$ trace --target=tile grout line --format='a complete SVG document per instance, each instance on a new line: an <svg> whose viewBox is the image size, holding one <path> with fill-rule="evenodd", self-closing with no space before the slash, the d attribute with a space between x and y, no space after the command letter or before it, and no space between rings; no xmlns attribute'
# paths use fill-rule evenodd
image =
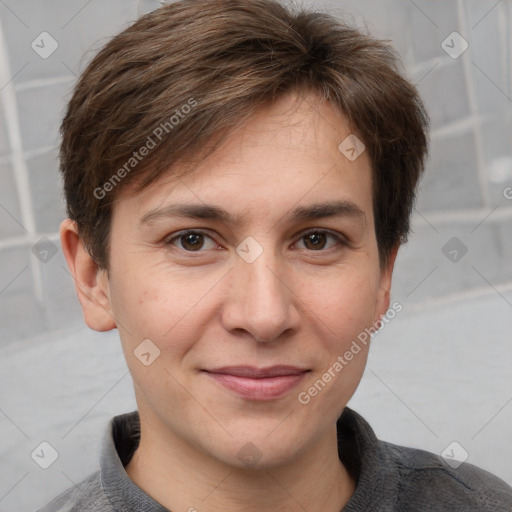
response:
<svg viewBox="0 0 512 512"><path fill-rule="evenodd" d="M507 64L508 56L507 49L508 51L507 45L508 33L509 35L508 24L509 19L507 16L507 8L502 2L498 7L498 22L497 22L499 29L499 47L501 51L500 54L500 66L503 77L507 77ZM505 91L508 92L508 83L505 83Z"/></svg>
<svg viewBox="0 0 512 512"><path fill-rule="evenodd" d="M511 27L512 23L512 7L509 2L507 5L508 7L508 18L509 22L508 27L509 44L505 47L509 50L509 57L508 68L507 68L509 72L507 73L509 78L509 91L512 90L512 77L510 71L512 68L512 51L510 51L510 44L512 44L512 31Z"/></svg>
<svg viewBox="0 0 512 512"><path fill-rule="evenodd" d="M453 59L447 55L442 57L442 55L425 59L417 62L413 62L410 67L410 75L423 74L427 72L431 69L437 64L439 67L438 69L451 65L453 63Z"/></svg>
<svg viewBox="0 0 512 512"><path fill-rule="evenodd" d="M436 297L429 298L418 302L407 305L407 309L412 312L421 312L427 309L434 309L440 306L443 306L455 303L461 303L468 300L491 297L496 293L495 290L491 289L487 286L480 286L471 289ZM500 292L506 293L512 291L512 281L495 285L496 289Z"/></svg>
<svg viewBox="0 0 512 512"><path fill-rule="evenodd" d="M510 46L512 43L512 32L511 28L512 22L512 7L509 2L504 7L505 11L504 16L507 20L505 28L505 34L503 40L503 51L505 55L503 64L504 68L503 70L504 76L508 77L506 84L507 88L507 92L512 90L512 77L510 72L508 71L512 69L512 51L510 51Z"/></svg>
<svg viewBox="0 0 512 512"><path fill-rule="evenodd" d="M5 116L10 147L12 156L11 163L19 199L23 225L29 237L34 238L36 234L36 227L27 166L23 156L22 140L17 109L17 104L7 51L7 43L0 19L0 83L7 83L0 92L0 100ZM42 304L43 300L42 277L41 269L34 256L30 253L30 264L36 299Z"/></svg>
<svg viewBox="0 0 512 512"><path fill-rule="evenodd" d="M11 152L11 161L14 173L14 178L16 182L22 217L22 222L26 230L31 234L35 232L35 222L31 204L31 200L30 191L24 193L29 186L27 169L22 154L22 143L18 115L16 109L16 99L12 83L7 83L0 93L0 99L5 115L7 130ZM11 79L11 75L6 48L6 43L0 19L0 83L6 83Z"/></svg>
<svg viewBox="0 0 512 512"><path fill-rule="evenodd" d="M75 81L76 77L69 75L64 75L48 78L42 78L29 80L13 85L16 93L23 91L45 87L49 87L54 85L58 85Z"/></svg>
<svg viewBox="0 0 512 512"><path fill-rule="evenodd" d="M489 208L470 208L468 209L441 210L423 211L422 216L435 225L449 225L453 223L462 223L464 224L480 222L489 212ZM507 220L512 218L512 206L499 205L498 209L492 213L492 220L490 217L489 221L496 222ZM425 220L417 214L413 213L411 217L411 227L417 228L425 226Z"/></svg>
<svg viewBox="0 0 512 512"><path fill-rule="evenodd" d="M452 137L470 132L480 122L485 118L480 115L468 115L444 124L430 131L431 139L440 139L446 137Z"/></svg>
<svg viewBox="0 0 512 512"><path fill-rule="evenodd" d="M35 241L34 237L27 235L21 235L0 239L0 250L13 247L17 247L22 246L28 244L33 244ZM59 232L43 232L38 234L40 238L44 236L52 241L56 241L60 243L60 236Z"/></svg>
<svg viewBox="0 0 512 512"><path fill-rule="evenodd" d="M484 206L489 207L492 203L491 196L485 173L484 145L481 120L475 122L473 128L477 168L477 173L483 200ZM476 96L474 76L471 67L471 60L469 52L465 52L461 55L466 88L471 116L478 117L478 108ZM463 0L458 0L457 7L460 32L468 39L470 30L466 10L467 6L465 6Z"/></svg>

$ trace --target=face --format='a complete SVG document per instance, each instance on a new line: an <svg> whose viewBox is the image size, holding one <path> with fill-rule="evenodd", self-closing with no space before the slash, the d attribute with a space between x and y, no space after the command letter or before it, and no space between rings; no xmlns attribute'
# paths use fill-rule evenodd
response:
<svg viewBox="0 0 512 512"><path fill-rule="evenodd" d="M319 441L333 426L359 383L366 363L368 344L349 360L344 356L358 335L377 321L388 309L392 262L380 269L374 226L370 157L364 152L352 162L337 148L351 132L345 119L327 103L321 105L312 95L300 103L290 94L269 107L265 107L194 172L179 179L165 176L142 192L123 191L113 210L109 272L99 280L105 288L106 308L115 320L133 381L142 421L161 435L187 443L232 466L243 466L243 449L257 450L260 465L270 467L290 460Z"/></svg>

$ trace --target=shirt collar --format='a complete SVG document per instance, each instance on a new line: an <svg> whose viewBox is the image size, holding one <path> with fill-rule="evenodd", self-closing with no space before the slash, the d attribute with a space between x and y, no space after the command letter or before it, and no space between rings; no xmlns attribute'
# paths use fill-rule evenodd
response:
<svg viewBox="0 0 512 512"><path fill-rule="evenodd" d="M140 424L138 410L112 417L103 440L100 459L100 474L101 484L116 512L170 512L154 500L131 480L124 468L131 458L138 445L140 437ZM377 484L379 488L390 485L386 479L379 478L378 468L382 468L383 463L379 449L379 442L369 424L358 413L346 407L337 421L338 452L340 459L356 482L356 490L342 512L350 512L365 509L360 507L368 506L368 490L373 489L378 494Z"/></svg>
<svg viewBox="0 0 512 512"><path fill-rule="evenodd" d="M102 443L100 461L100 478L102 487L113 507L116 512L169 512L167 509L154 500L131 480L124 467L128 462L138 445L140 437L140 426L138 410L112 417Z"/></svg>

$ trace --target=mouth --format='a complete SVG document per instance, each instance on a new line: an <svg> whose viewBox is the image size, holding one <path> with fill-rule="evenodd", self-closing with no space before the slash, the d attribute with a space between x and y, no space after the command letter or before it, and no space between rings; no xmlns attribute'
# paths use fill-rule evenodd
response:
<svg viewBox="0 0 512 512"><path fill-rule="evenodd" d="M296 386L311 370L293 366L283 365L271 366L273 367L259 368L248 366L241 366L225 367L208 370L202 370L206 375L214 380L225 388L244 398L254 400L271 400L284 396Z"/></svg>

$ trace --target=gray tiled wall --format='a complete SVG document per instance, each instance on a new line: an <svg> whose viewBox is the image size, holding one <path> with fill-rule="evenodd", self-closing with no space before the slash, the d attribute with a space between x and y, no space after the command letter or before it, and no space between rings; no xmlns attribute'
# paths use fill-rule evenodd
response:
<svg viewBox="0 0 512 512"><path fill-rule="evenodd" d="M397 263L394 293L405 302L416 303L487 286L507 286L511 283L510 242L512 231L512 201L504 197L503 190L512 183L512 92L510 72L512 37L512 3L489 0L456 1L434 0L396 0L307 2L342 16L379 37L391 39L402 55L407 73L418 86L432 117L431 153L426 175L421 185L409 244L401 250ZM4 344L44 332L80 324L82 320L72 281L59 248L58 227L65 214L57 168L58 128L64 107L76 77L97 49L110 37L142 13L158 7L157 1L140 2L120 0L98 3L56 0L50 2L24 1L0 1L0 180L0 341ZM458 32L469 42L469 48L457 59L444 53L441 43L453 30ZM49 32L59 45L50 57L43 59L31 48L31 43L42 31ZM460 263L448 261L441 249L455 235L470 249ZM58 249L55 255L44 263L30 249L43 237ZM415 291L410 290L426 277Z"/></svg>
<svg viewBox="0 0 512 512"><path fill-rule="evenodd" d="M305 2L340 15L380 37L391 39L402 55L407 73L418 86L432 116L432 144L427 173L421 184L410 242L401 251L397 262L394 293L402 302L419 304L469 290L490 287L509 287L512 280L512 201L504 196L503 190L512 184L512 92L510 71L512 40L512 3L491 0L451 1L442 0L335 1L326 2ZM4 345L47 331L82 325L82 319L72 282L59 247L58 229L64 210L57 167L58 126L74 80L98 47L140 14L159 6L157 1L112 0L108 2L5 0L0 3L0 284L0 343ZM457 58L449 57L440 44L453 31L459 32L469 44L469 49ZM56 51L45 60L31 48L31 42L45 30L59 43ZM455 236L469 249L460 262L452 262L443 252L443 248ZM37 253L32 247L42 239L50 253Z"/></svg>
<svg viewBox="0 0 512 512"><path fill-rule="evenodd" d="M421 184L409 242L399 251L392 293L408 310L407 317L386 328L387 343L376 343L358 403L384 437L398 443L413 443L440 453L455 434L476 459L511 483L510 460L510 353L506 338L511 326L512 300L512 0L303 0L308 4L344 17L378 37L391 39L403 58L407 74L418 86L432 117L431 153L426 174ZM107 417L134 409L132 391L116 333L96 333L85 327L73 284L59 245L58 228L64 213L57 159L59 122L74 82L97 48L141 14L159 6L157 0L44 0L0 0L0 369L0 459L0 511L28 511L89 474L96 464L98 443ZM49 439L59 450L62 460L43 474L27 456L42 439ZM59 45L53 54L44 60L30 46L41 32L48 32ZM458 58L451 58L440 45L455 30L470 44ZM439 439L425 438L415 416L416 411L439 431ZM491 427L474 441L474 433L490 423Z"/></svg>

